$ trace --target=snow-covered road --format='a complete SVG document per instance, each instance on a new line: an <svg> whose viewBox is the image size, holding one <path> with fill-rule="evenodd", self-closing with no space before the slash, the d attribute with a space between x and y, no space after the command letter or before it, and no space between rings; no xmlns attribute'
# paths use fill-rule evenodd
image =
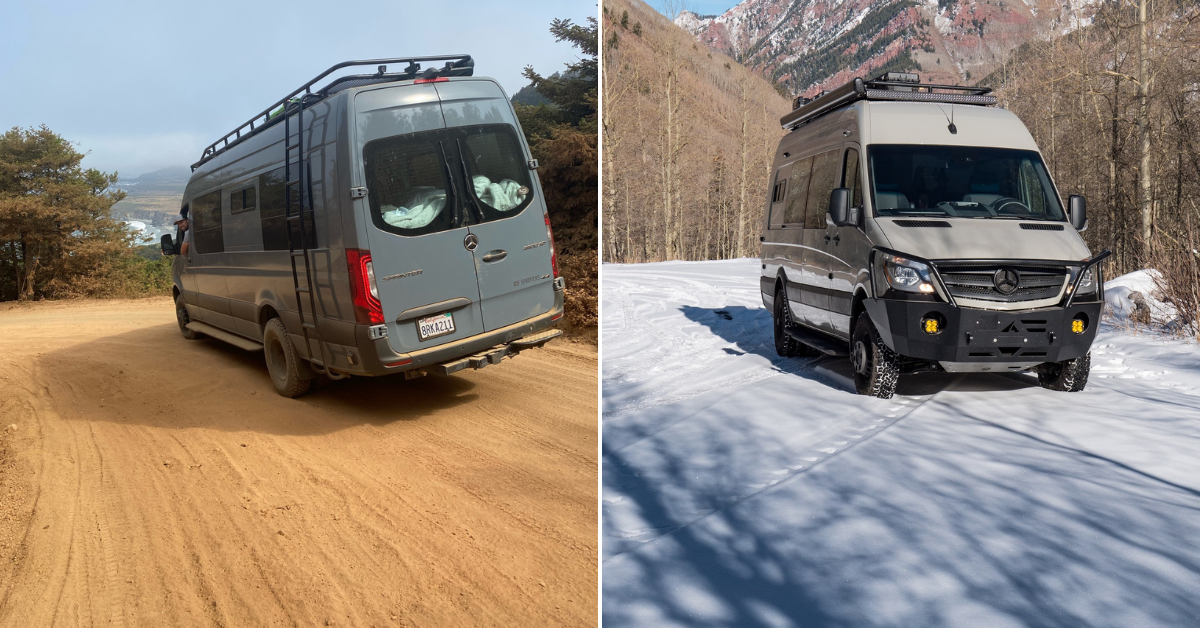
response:
<svg viewBox="0 0 1200 628"><path fill-rule="evenodd" d="M904 375L894 400L854 396L846 359L778 358L773 348L769 315L758 296L758 260L603 266L603 610L605 626L1200 626L1200 351L1195 344L1102 328L1093 348L1092 377L1084 393L1044 391L1032 375Z"/></svg>

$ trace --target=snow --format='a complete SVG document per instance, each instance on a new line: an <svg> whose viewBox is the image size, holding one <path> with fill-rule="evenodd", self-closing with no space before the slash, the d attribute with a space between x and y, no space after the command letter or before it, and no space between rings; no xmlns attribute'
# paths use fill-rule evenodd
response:
<svg viewBox="0 0 1200 628"><path fill-rule="evenodd" d="M1135 306L1130 297L1134 292L1140 293L1150 311L1151 321L1160 325L1169 326L1176 317L1176 309L1155 297L1160 294L1156 281L1161 275L1157 270L1149 269L1136 271L1105 282L1105 299L1108 306L1107 311L1113 319L1124 322L1130 319Z"/></svg>
<svg viewBox="0 0 1200 628"><path fill-rule="evenodd" d="M603 609L605 626L1195 626L1200 610L1200 424L1200 351L1194 343L1129 332L1104 324L1093 347L1093 374L1086 391L1072 394L1042 390L1031 375L976 374L903 376L896 399L883 400L853 395L846 359L777 357L773 348L770 319L758 295L758 260L603 266ZM1129 288L1145 280L1123 276L1107 285Z"/></svg>

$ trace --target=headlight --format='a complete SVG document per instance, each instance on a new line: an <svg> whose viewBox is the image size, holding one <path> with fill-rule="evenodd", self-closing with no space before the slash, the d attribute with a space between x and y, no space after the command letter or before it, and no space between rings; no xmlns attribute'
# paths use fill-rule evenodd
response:
<svg viewBox="0 0 1200 628"><path fill-rule="evenodd" d="M1096 274L1096 267L1094 266L1089 268L1084 274L1078 286L1077 294L1090 294L1096 292L1097 287ZM1072 273L1071 280L1073 285L1075 278L1078 277L1078 268L1072 268ZM1070 285L1067 290L1070 291Z"/></svg>
<svg viewBox="0 0 1200 628"><path fill-rule="evenodd" d="M927 294L933 294L934 290L930 269L926 264L890 254L882 253L886 278L892 288L900 291Z"/></svg>

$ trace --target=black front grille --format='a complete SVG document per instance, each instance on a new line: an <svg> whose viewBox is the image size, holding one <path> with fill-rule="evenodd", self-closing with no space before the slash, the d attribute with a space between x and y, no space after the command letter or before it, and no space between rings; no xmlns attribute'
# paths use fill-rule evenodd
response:
<svg viewBox="0 0 1200 628"><path fill-rule="evenodd" d="M921 220L902 219L893 221L896 226L911 228L949 228L952 226L948 221L934 220Z"/></svg>
<svg viewBox="0 0 1200 628"><path fill-rule="evenodd" d="M1011 303L1052 298L1059 294L1069 273L1065 267L1034 266L1017 264L1010 264L957 262L935 264L949 293L954 297ZM1011 293L1005 294L996 288L994 276L1001 269L1015 270L1019 277L1018 285Z"/></svg>
<svg viewBox="0 0 1200 628"><path fill-rule="evenodd" d="M1020 223L1020 228L1027 230L1063 231L1065 227L1061 224L1033 223Z"/></svg>

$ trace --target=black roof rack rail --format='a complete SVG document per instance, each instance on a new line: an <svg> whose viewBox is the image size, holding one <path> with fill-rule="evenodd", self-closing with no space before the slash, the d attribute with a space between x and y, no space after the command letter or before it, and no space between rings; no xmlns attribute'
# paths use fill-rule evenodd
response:
<svg viewBox="0 0 1200 628"><path fill-rule="evenodd" d="M430 79L453 76L472 76L475 63L470 55L450 55L345 61L331 67L281 99L205 148L200 159L190 167L192 171L232 146L266 128L282 118L279 114L295 105L303 97L307 106L343 89L374 83L416 79ZM355 75L338 78L317 92L312 91L313 85L338 70L346 67L378 65L378 71L374 74ZM386 65L408 63L403 72L386 74ZM430 67L422 71L420 63L447 61L443 67Z"/></svg>
<svg viewBox="0 0 1200 628"><path fill-rule="evenodd" d="M990 88L920 83L919 75L914 73L889 72L868 80L857 78L831 91L822 93L811 99L796 97L793 102L793 111L782 117L780 122L783 129L790 131L814 119L858 100L904 101L961 104L985 106L995 105L997 101Z"/></svg>

